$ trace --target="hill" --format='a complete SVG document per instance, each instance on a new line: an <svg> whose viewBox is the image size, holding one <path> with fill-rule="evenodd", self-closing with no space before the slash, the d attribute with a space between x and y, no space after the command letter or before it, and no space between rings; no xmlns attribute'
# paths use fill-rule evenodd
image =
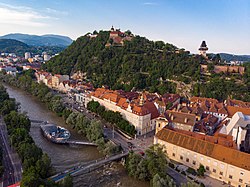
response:
<svg viewBox="0 0 250 187"><path fill-rule="evenodd" d="M69 45L73 42L72 41L69 37L57 35L46 35L40 36L36 35L32 35L16 33L14 34L8 34L1 37L0 38L1 39L14 39L22 42L32 46L59 46L64 47Z"/></svg>
<svg viewBox="0 0 250 187"><path fill-rule="evenodd" d="M14 53L20 56L24 56L25 51L26 52L30 52L34 54L40 54L45 51L49 54L55 54L59 53L65 49L65 47L53 46L37 46L39 47L34 46L30 46L24 43L17 40L9 39L0 39L0 52L10 53Z"/></svg>
<svg viewBox="0 0 250 187"><path fill-rule="evenodd" d="M147 90L151 92L157 92L161 94L168 92L174 93L175 92L181 93L182 91L178 85L183 85L192 95L199 96L216 98L222 100L228 97L250 101L250 82L248 77L250 76L250 67L247 67L244 76L234 75L215 75L204 77L200 72L200 62L206 60L202 57L198 55L192 55L183 49L179 49L174 45L160 41L151 41L144 37L137 36L133 37L131 41L124 41L123 46L107 45L107 43L115 43L111 40L109 31L100 31L96 37L91 37L91 35L87 35L80 37L75 41L59 55L51 59L50 61L43 65L43 69L50 72L69 75L79 71L85 75L85 79L89 80L93 83L95 87L100 87L104 85L108 86L112 89L122 89L129 91L133 89L142 90Z"/></svg>
<svg viewBox="0 0 250 187"><path fill-rule="evenodd" d="M224 53L220 53L220 55L223 60L230 61L239 61L250 62L250 55L236 55Z"/></svg>
<svg viewBox="0 0 250 187"><path fill-rule="evenodd" d="M164 80L175 75L184 76L199 75L199 60L192 57L188 52L180 50L178 54L174 51L178 48L171 44L166 44L161 41L154 42L140 36L136 36L130 41L125 41L124 47L105 47L105 45L109 39L109 31L100 31L96 38L92 38L87 35L80 37L58 56L52 59L43 66L43 68L54 73L67 74L79 71L85 72L87 79L90 79L94 84L96 86L108 85L115 89L120 89L131 90L134 86L138 89L149 89L152 91L159 91L159 89L167 89L172 90L172 84L170 83L166 84L164 88L159 85L164 84ZM165 92L163 90L159 92Z"/></svg>
<svg viewBox="0 0 250 187"><path fill-rule="evenodd" d="M31 47L24 43L16 40L10 39L0 39L0 52L13 53L25 53L27 51L31 50Z"/></svg>

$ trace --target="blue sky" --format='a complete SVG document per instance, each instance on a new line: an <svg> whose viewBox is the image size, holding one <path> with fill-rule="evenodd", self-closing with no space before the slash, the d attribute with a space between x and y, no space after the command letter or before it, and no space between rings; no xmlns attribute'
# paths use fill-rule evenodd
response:
<svg viewBox="0 0 250 187"><path fill-rule="evenodd" d="M210 52L227 52L237 54L250 54L250 0L147 0L128 0L124 1L112 0L24 0L0 0L0 35L11 33L46 34L57 34L66 35L74 39L78 37L94 30L107 30L113 25L117 28L124 30L130 29L135 34L147 37L151 40L162 40L166 42L175 44L178 48L183 48L197 54L197 50L202 40L206 40Z"/></svg>

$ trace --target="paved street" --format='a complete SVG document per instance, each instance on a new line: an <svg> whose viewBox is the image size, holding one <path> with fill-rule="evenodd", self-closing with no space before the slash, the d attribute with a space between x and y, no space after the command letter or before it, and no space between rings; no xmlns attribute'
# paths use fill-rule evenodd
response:
<svg viewBox="0 0 250 187"><path fill-rule="evenodd" d="M7 133L7 130L5 124L4 124L2 119L1 118L0 125L0 140L2 145L3 151L3 161L5 169L5 171L3 177L3 187L13 184L20 181L21 180L22 170L21 163L19 159L17 154L9 145Z"/></svg>

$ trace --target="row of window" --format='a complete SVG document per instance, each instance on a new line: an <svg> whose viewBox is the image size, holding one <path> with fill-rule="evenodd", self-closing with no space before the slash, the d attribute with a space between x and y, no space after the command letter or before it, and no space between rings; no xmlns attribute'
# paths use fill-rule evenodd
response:
<svg viewBox="0 0 250 187"><path fill-rule="evenodd" d="M209 166L207 166L205 167L206 171L210 171L210 170ZM193 165L196 165L196 161L194 159L192 162ZM212 169L212 172L215 173L217 172L216 169ZM219 175L223 176L223 172L221 171L220 170ZM233 176L231 175L228 176L229 179L233 179ZM189 163L190 159L189 161L189 157L188 159L187 157L185 161ZM243 183L243 179L239 179L239 182L242 183ZM180 159L183 160L184 160L184 158L181 154ZM174 152L172 155L174 158L176 156ZM242 172L239 174L243 175L245 173Z"/></svg>

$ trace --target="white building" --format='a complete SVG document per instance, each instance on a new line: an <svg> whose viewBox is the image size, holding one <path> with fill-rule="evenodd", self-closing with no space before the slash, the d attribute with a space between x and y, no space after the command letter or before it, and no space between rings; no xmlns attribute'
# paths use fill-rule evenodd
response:
<svg viewBox="0 0 250 187"><path fill-rule="evenodd" d="M133 125L134 125L137 132L137 135L143 135L155 129L156 123L156 119L159 115L159 113L154 103L146 100L144 100L143 95L141 95L138 103L138 99L137 99L130 101L125 97L121 96L118 92L104 89L102 88L98 88L97 90L89 95L89 99L86 100L89 101L93 100L98 102L107 109L110 110L117 112L120 112L124 119L125 119Z"/></svg>
<svg viewBox="0 0 250 187"><path fill-rule="evenodd" d="M31 53L29 52L25 52L25 56L24 54L26 60L30 58L31 58Z"/></svg>
<svg viewBox="0 0 250 187"><path fill-rule="evenodd" d="M229 123L221 128L220 133L228 135L232 135L233 136L233 140L236 142L238 150L239 149L241 144L243 140L244 142L247 132L247 125L249 125L250 123L250 115L245 115L241 112L236 112L233 116Z"/></svg>

